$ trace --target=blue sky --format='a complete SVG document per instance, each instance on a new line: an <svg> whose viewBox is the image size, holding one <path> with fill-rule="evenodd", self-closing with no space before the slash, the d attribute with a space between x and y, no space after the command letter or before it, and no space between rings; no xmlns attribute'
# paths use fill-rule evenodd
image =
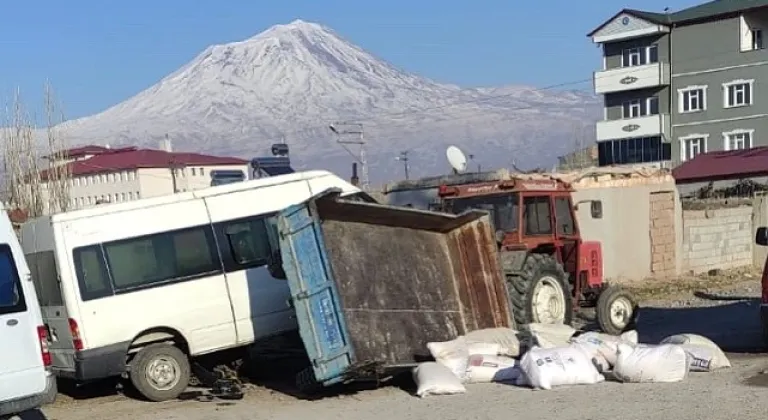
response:
<svg viewBox="0 0 768 420"><path fill-rule="evenodd" d="M50 79L69 119L98 112L141 91L190 60L208 45L246 39L274 24L287 23L298 18L330 26L346 38L399 67L440 81L469 86L516 84L547 85L588 78L600 63L598 51L585 34L624 6L659 12L665 7L675 10L700 3L694 0L595 0L585 1L563 0L515 1L506 0L448 1L426 0L390 0L385 2L342 0L267 1L243 0L164 0L160 1L136 0L123 2L99 0L26 0L5 3L0 34L0 97L6 98L18 87L31 109L40 106L44 81ZM586 83L573 88L589 89L592 84Z"/></svg>

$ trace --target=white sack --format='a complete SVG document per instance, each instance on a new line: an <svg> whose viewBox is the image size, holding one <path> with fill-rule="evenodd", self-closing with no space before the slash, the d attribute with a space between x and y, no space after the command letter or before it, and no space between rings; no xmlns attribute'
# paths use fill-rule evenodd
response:
<svg viewBox="0 0 768 420"><path fill-rule="evenodd" d="M731 367L730 362L722 351L718 348L713 349L713 348L700 345L686 344L681 345L688 355L689 363L689 371L698 372L709 372L720 369Z"/></svg>
<svg viewBox="0 0 768 420"><path fill-rule="evenodd" d="M682 381L688 373L689 362L687 353L681 346L668 344L655 346L641 345L634 347L630 344L620 343L618 347L617 361L613 371L615 377L622 382L634 383L655 382L675 382Z"/></svg>
<svg viewBox="0 0 768 420"><path fill-rule="evenodd" d="M612 366L608 362L597 349L596 347L590 345L582 344L577 342L573 342L568 346L581 349L587 356L600 374L610 370Z"/></svg>
<svg viewBox="0 0 768 420"><path fill-rule="evenodd" d="M691 358L692 368L696 365L696 369L690 369L694 371L708 371L731 367L731 363L725 354L719 346L707 337L695 334L676 334L668 337L661 341L662 344L673 344L682 345L686 351L688 351Z"/></svg>
<svg viewBox="0 0 768 420"><path fill-rule="evenodd" d="M534 347L524 355L520 363L525 376L532 387L543 389L550 389L554 386L584 384L596 384L606 380L597 370L586 353L580 347L564 347L547 349Z"/></svg>
<svg viewBox="0 0 768 420"><path fill-rule="evenodd" d="M501 345L497 343L476 342L478 343L468 343L467 347L469 356L476 355L490 355L495 356L500 354L501 350Z"/></svg>
<svg viewBox="0 0 768 420"><path fill-rule="evenodd" d="M445 366L436 362L424 362L412 370L413 378L417 386L416 396L423 397L433 395L447 395L465 393L466 390L460 379L455 375Z"/></svg>
<svg viewBox="0 0 768 420"><path fill-rule="evenodd" d="M470 355L469 360L466 377L466 382L471 383L483 383L496 382L515 383L521 374L521 370L518 361L512 358L503 356L479 355Z"/></svg>
<svg viewBox="0 0 768 420"><path fill-rule="evenodd" d="M571 338L576 332L574 328L568 325L562 324L553 324L532 323L523 325L524 335L527 340L526 347L531 348L535 347L548 348L567 347Z"/></svg>
<svg viewBox="0 0 768 420"><path fill-rule="evenodd" d="M516 357L520 355L520 342L518 336L518 331L508 328L489 328L468 332L465 336L467 342L471 345L475 343L497 343L500 347L498 354L512 357Z"/></svg>
<svg viewBox="0 0 768 420"><path fill-rule="evenodd" d="M435 361L445 366L459 379L463 380L465 377L469 355L469 350L465 338L462 336L454 340L443 342L432 342L427 344L428 350Z"/></svg>
<svg viewBox="0 0 768 420"><path fill-rule="evenodd" d="M615 365L617 356L618 344L623 343L635 345L638 343L638 335L636 331L632 330L624 333L618 336L597 332L587 332L572 338L571 343L580 344L589 352L600 361L601 358L611 367Z"/></svg>

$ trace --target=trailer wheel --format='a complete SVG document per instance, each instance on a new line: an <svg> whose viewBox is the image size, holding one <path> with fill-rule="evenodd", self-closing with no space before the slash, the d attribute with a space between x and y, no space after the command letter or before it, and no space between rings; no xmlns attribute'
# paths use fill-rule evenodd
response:
<svg viewBox="0 0 768 420"><path fill-rule="evenodd" d="M508 293L516 325L522 325L532 323L561 324L560 323L571 325L573 313L573 299L567 275L562 267L553 256L542 254L528 254L520 272L506 275Z"/></svg>
<svg viewBox="0 0 768 420"><path fill-rule="evenodd" d="M177 398L189 385L191 370L188 358L179 348L168 344L152 344L139 351L130 364L130 379L133 385L140 394L150 401L159 402Z"/></svg>
<svg viewBox="0 0 768 420"><path fill-rule="evenodd" d="M631 293L627 290L618 286L608 286L599 295L596 308L597 321L600 329L606 333L614 335L618 335L629 329L633 328L636 320L638 311L638 306L635 299Z"/></svg>

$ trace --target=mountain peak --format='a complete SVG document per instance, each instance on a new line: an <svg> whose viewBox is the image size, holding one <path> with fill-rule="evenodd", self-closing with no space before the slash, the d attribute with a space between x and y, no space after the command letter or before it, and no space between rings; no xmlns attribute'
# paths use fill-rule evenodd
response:
<svg viewBox="0 0 768 420"><path fill-rule="evenodd" d="M287 23L273 26L253 37L242 41L210 46L189 63L137 95L99 114L70 122L71 131L68 135L83 142L108 141L113 144L151 144L169 134L180 147L207 153L253 154L257 143L264 147L284 135L305 162L322 157L321 167L340 170L327 159L336 159L348 170L348 158L341 149L328 142L327 123L336 120L366 121L366 135L372 137L370 156L372 162L377 153L384 156L382 166L394 165L393 150L423 149L420 155L425 168L437 169L443 162L431 159L433 148L454 142L477 156L485 156L484 167L504 164L514 144L517 159L525 160L519 149L535 158L541 150L559 154L574 143L572 139L549 150L538 143L557 137L573 135L573 125L597 115L590 107L598 102L555 92L543 92L518 87L471 89L441 83L404 71L369 53L322 24L297 19Z"/></svg>
<svg viewBox="0 0 768 420"><path fill-rule="evenodd" d="M292 34L329 34L333 32L330 29L318 23L306 21L301 19L296 19L286 24L277 24L256 35L249 39L249 41L273 37L278 37L289 36Z"/></svg>

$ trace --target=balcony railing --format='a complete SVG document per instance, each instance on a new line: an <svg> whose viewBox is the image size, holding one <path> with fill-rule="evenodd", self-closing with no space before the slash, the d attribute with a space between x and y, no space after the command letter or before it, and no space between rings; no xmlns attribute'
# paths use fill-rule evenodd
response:
<svg viewBox="0 0 768 420"><path fill-rule="evenodd" d="M663 63L654 63L640 66L624 67L595 72L594 75L594 89L597 94L601 94L639 89L667 85L669 84L669 68L667 64Z"/></svg>
<svg viewBox="0 0 768 420"><path fill-rule="evenodd" d="M634 118L614 120L599 121L596 126L596 137L598 141L614 140L626 138L647 137L662 135L668 132L667 126L669 119L667 115L663 114L659 115L652 115Z"/></svg>

